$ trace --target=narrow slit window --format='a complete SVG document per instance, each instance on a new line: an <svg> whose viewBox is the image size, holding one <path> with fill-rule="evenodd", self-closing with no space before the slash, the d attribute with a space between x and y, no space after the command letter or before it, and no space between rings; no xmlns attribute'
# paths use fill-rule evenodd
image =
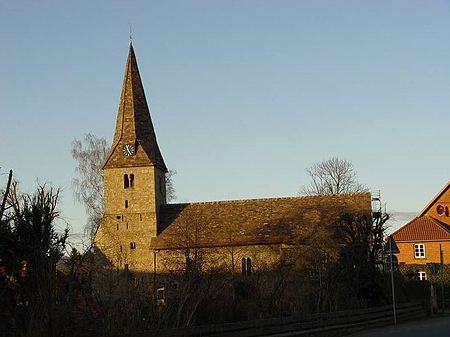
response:
<svg viewBox="0 0 450 337"><path fill-rule="evenodd" d="M117 222L116 226L116 230L119 230L119 224Z"/></svg>
<svg viewBox="0 0 450 337"><path fill-rule="evenodd" d="M134 174L130 174L129 179L129 187L132 188L134 187Z"/></svg>
<svg viewBox="0 0 450 337"><path fill-rule="evenodd" d="M128 208L128 200L125 200L125 208Z"/></svg>
<svg viewBox="0 0 450 337"><path fill-rule="evenodd" d="M126 189L130 187L130 183L129 179L128 174L124 174L124 188Z"/></svg>

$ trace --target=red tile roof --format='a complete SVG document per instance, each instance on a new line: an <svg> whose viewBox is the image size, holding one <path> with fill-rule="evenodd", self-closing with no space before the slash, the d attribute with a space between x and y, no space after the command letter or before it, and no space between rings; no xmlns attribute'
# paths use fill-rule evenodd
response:
<svg viewBox="0 0 450 337"><path fill-rule="evenodd" d="M429 216L425 216L417 217L408 223L398 230L393 234L394 239L398 242L405 241L435 241L450 240L450 228L445 224Z"/></svg>

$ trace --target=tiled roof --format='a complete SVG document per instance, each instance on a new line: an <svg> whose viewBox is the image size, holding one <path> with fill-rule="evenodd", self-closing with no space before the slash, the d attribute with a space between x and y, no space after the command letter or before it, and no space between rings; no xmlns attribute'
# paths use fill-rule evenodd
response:
<svg viewBox="0 0 450 337"><path fill-rule="evenodd" d="M153 165L159 168L165 172L168 172L158 146L156 136L151 119L149 110L138 68L133 46L130 44L120 100L116 123L116 128L112 145L111 150L105 163L104 168L119 167L127 167ZM135 155L124 157L122 151L125 144L135 145Z"/></svg>
<svg viewBox="0 0 450 337"><path fill-rule="evenodd" d="M450 228L445 224L429 216L425 216L417 217L405 225L394 233L393 234L394 239L399 242L402 241L431 241L450 240Z"/></svg>
<svg viewBox="0 0 450 337"><path fill-rule="evenodd" d="M162 207L159 235L152 239L152 247L157 249L176 248L188 244L202 246L219 246L282 243L300 243L304 240L313 240L322 230L329 230L331 225L337 217L343 213L371 213L371 201L369 193L347 195L258 199L166 205Z"/></svg>

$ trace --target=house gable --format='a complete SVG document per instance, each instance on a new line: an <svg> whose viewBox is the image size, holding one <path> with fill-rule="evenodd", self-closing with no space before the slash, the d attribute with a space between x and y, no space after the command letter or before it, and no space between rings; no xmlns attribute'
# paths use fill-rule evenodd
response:
<svg viewBox="0 0 450 337"><path fill-rule="evenodd" d="M428 216L432 217L440 222L450 225L450 182L448 182L431 200L420 213L419 213L417 217Z"/></svg>

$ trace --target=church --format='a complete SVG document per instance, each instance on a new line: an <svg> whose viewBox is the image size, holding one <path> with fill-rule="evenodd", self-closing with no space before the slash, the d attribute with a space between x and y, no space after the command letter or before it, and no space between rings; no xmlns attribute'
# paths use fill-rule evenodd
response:
<svg viewBox="0 0 450 337"><path fill-rule="evenodd" d="M332 224L342 213L371 214L371 198L369 193L328 196L312 196L216 201L174 204L166 202L166 174L168 170L159 147L139 72L133 46L130 42L112 145L103 168L104 206L104 215L95 235L94 242L98 268L111 271L123 271L149 278L159 273L178 272L194 269L213 270L241 275L246 275L271 268L283 259L287 259L294 248L303 247L306 255L309 246L325 241L332 241Z"/></svg>

